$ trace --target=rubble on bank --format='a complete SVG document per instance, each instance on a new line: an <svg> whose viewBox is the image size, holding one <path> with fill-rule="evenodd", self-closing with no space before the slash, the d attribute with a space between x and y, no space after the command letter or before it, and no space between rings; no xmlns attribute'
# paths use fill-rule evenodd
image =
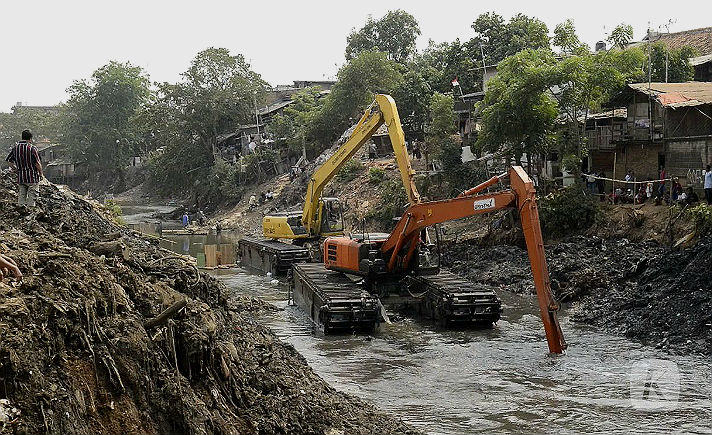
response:
<svg viewBox="0 0 712 435"><path fill-rule="evenodd" d="M361 400L334 390L311 370L301 355L254 319L254 312L271 308L259 300L229 294L224 285L175 254L162 249L104 216L100 208L52 185L42 186L39 207L29 210L15 205L14 183L4 176L0 181L0 250L17 261L25 276L21 283L0 282L0 416L0 433L184 433L205 434L258 433L412 433L413 429L399 420L386 416ZM170 306L181 308L174 314L165 314Z"/></svg>
<svg viewBox="0 0 712 435"><path fill-rule="evenodd" d="M593 236L576 236L546 247L547 258L553 291L558 300L571 303L569 310L572 320L619 332L633 339L676 353L700 353L712 355L712 239L704 239L695 246L679 251L672 251L652 241L634 243L626 239L604 239ZM447 248L446 265L456 272L474 281L517 293L534 293L529 258L524 248L510 245L488 246L464 242Z"/></svg>

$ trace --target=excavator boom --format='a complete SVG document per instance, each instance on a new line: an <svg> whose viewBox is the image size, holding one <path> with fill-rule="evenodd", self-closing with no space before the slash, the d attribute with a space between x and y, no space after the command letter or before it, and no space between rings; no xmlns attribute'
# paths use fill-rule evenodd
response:
<svg viewBox="0 0 712 435"><path fill-rule="evenodd" d="M377 94L374 102L365 112L349 138L313 175L308 185L302 217L302 221L308 233L313 234L318 230L319 224L317 216L318 202L326 185L344 165L376 132L381 125L385 123L388 129L389 136L407 195L412 205L421 201L414 181L415 171L412 169L405 145L405 140L398 113L394 100L389 95Z"/></svg>
<svg viewBox="0 0 712 435"><path fill-rule="evenodd" d="M538 301L550 352L560 354L567 348L556 314L559 306L552 295L535 197L536 192L532 181L521 167L515 165L509 171L511 189L492 193L476 194L507 176L507 173L493 178L451 199L425 202L411 205L405 212L394 229L380 247L380 257L385 263L384 275L393 276L405 275L412 269L411 264L420 244L421 231L430 226L449 221L511 207L515 207L519 212L522 224L535 285ZM349 273L356 273L364 259L355 253L361 252L360 243L351 241L346 236L326 239L327 251L325 255L325 264L328 269L339 270Z"/></svg>
<svg viewBox="0 0 712 435"><path fill-rule="evenodd" d="M344 144L316 170L309 181L302 213L285 212L264 216L263 221L263 235L273 240L282 238L308 241L328 235L343 234L343 227L331 226L329 217L337 214L330 205L339 202L334 198L326 199L322 198L323 189L345 164L377 131L382 124L386 125L402 181L410 204L415 204L421 201L414 181L415 171L412 169L405 144L405 139L395 102L389 95L377 94L373 103L367 109Z"/></svg>

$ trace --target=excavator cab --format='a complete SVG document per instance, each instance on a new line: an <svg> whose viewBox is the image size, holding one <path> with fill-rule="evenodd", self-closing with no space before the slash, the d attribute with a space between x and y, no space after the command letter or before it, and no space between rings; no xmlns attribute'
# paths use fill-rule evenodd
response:
<svg viewBox="0 0 712 435"><path fill-rule="evenodd" d="M322 236L342 235L344 230L343 213L341 204L337 198L333 197L322 197L319 204L320 226L320 232Z"/></svg>

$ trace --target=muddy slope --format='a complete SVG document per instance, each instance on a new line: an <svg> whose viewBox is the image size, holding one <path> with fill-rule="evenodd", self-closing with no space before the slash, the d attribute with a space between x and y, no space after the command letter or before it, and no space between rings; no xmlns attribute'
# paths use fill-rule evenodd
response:
<svg viewBox="0 0 712 435"><path fill-rule="evenodd" d="M673 353L695 353L712 354L712 239L703 240L696 246L680 251L671 251L653 242L634 243L624 239L603 239L593 236L578 236L546 247L547 258L553 290L558 300L570 303L571 320L599 326L604 330L612 330L650 345L659 347ZM489 246L463 242L447 248L447 266L470 279L495 288L520 293L530 293L534 291L528 257L524 248L509 245Z"/></svg>
<svg viewBox="0 0 712 435"><path fill-rule="evenodd" d="M223 285L173 254L158 248L105 218L100 209L53 186L42 186L40 207L28 213L14 205L14 185L5 177L0 182L0 249L18 262L26 277L21 284L0 283L0 400L0 415L11 423L0 422L0 433L182 433L205 434L251 433L409 433L412 428L375 410L371 405L330 388L292 347L283 343L253 319L254 311L270 308L255 299L230 297ZM146 321L159 315L164 309L184 299L187 306L171 319L157 326L146 325Z"/></svg>
<svg viewBox="0 0 712 435"><path fill-rule="evenodd" d="M582 299L573 313L572 319L605 327L613 327L629 336L671 352L682 354L691 352L712 355L712 239L705 239L695 246L682 251L667 251L654 253L641 257L634 266L624 271L624 279L614 283L604 290L593 293Z"/></svg>

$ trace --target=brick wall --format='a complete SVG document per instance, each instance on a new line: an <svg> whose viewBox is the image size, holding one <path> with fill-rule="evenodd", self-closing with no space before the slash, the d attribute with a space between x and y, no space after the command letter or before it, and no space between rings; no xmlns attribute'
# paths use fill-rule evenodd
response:
<svg viewBox="0 0 712 435"><path fill-rule="evenodd" d="M663 152L663 144L646 144L641 146L639 143L633 145L619 145L616 157L616 178L620 179L624 178L628 170L633 170L637 180L656 179L659 177L658 170L658 155Z"/></svg>
<svg viewBox="0 0 712 435"><path fill-rule="evenodd" d="M704 168L708 164L712 163L712 139L700 139L696 140L678 140L667 142L666 165L668 171L671 175L680 177L683 184L687 182L687 177L689 170L698 171Z"/></svg>

